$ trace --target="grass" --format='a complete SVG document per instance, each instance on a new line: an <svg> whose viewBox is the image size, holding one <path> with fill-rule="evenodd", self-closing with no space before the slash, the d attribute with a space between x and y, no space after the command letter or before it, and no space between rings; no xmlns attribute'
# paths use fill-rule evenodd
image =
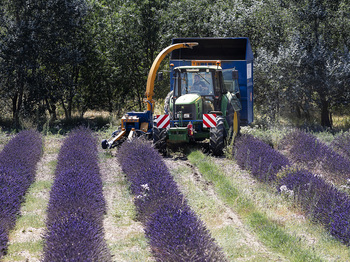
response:
<svg viewBox="0 0 350 262"><path fill-rule="evenodd" d="M274 252L277 252L290 261L335 261L348 261L350 257L349 248L336 241L329 236L321 226L314 225L306 219L298 219L300 213L297 208L293 207L292 202L287 200L282 196L276 194L274 188L255 181L244 179L238 174L232 175L224 172L222 166L219 166L212 162L210 157L204 155L198 151L194 151L189 156L190 162L195 165L202 174L206 180L212 182L216 192L221 199L233 210L256 235L263 244Z"/></svg>
<svg viewBox="0 0 350 262"><path fill-rule="evenodd" d="M8 252L10 254L4 258L3 262L25 261L39 261L43 246L43 241L39 240L39 241L32 242L34 241L21 242L17 242L9 246ZM23 253L30 254L29 257L27 254L26 256L22 255Z"/></svg>
<svg viewBox="0 0 350 262"><path fill-rule="evenodd" d="M44 190L48 191L50 190L53 183L53 181L42 180L38 180L40 181L37 181L31 185L28 192L33 194L42 192ZM57 162L57 161L50 161L48 164L51 166L53 162L54 162L54 167L56 166Z"/></svg>
<svg viewBox="0 0 350 262"><path fill-rule="evenodd" d="M101 164L101 174L104 179L103 188L105 194L107 205L107 213L104 220L105 238L111 253L113 257L113 261L123 262L138 261L154 261L151 255L148 244L143 232L143 228L141 223L135 220L136 214L135 207L133 203L133 197L129 191L129 184L126 178L118 164L117 159L111 155L111 151L104 151L104 154L100 151L99 155ZM103 133L99 135L103 138Z"/></svg>
<svg viewBox="0 0 350 262"><path fill-rule="evenodd" d="M30 187L25 197L25 200L21 208L21 214L17 219L15 227L9 234L9 241L8 252L3 261L39 261L43 248L42 234L44 231L45 226L46 208L49 200L41 195L43 191L49 192L51 185L51 181L36 181ZM25 253L25 255L21 254Z"/></svg>
<svg viewBox="0 0 350 262"><path fill-rule="evenodd" d="M56 158L60 147L63 136L59 135L50 135L46 136L43 136L43 156L38 165L36 179L27 192L14 228L9 235L9 242L7 255L3 259L6 261L40 261L40 257L43 249L43 242L42 235L45 229L46 210L49 199L49 194L53 181L53 175L57 162Z"/></svg>
<svg viewBox="0 0 350 262"><path fill-rule="evenodd" d="M229 261L350 261L350 249L333 238L320 226L308 220L287 196L276 194L276 190L272 186L257 182L245 171L233 168L234 164L233 160L227 159L218 159L207 156L198 151L194 151L188 155L189 161L196 167L194 171L192 167L185 165L183 161L179 161L180 165L171 171L176 181L186 196L192 208L206 224L212 235L225 252ZM136 215L132 196L128 189L129 185L115 158L116 149L104 151L100 149L99 153L100 161L100 167L103 179L103 188L108 206L105 218L105 238L115 261L154 261L144 234L142 224L135 220ZM43 156L46 160L42 164L41 171L49 172L52 176L45 176L43 180L37 179L30 188L22 205L21 214L18 218L15 229L10 233L10 243L7 256L3 258L5 262L14 261L40 261L43 245L43 241L40 236L44 231L48 194L53 182L53 175L57 162L56 158L60 148L61 143L65 136L49 134L44 136ZM260 130L252 130L277 147L281 137L288 130L270 131L265 133ZM107 138L115 128L111 128L97 132L99 139ZM8 136L0 134L0 147L8 141ZM197 176L201 178L200 183L193 178L193 172L197 172ZM325 139L329 141L329 137L326 133Z"/></svg>
<svg viewBox="0 0 350 262"><path fill-rule="evenodd" d="M111 250L115 255L114 254L115 261L149 261L150 257L145 256L148 245L143 233L134 233L132 234L127 236L124 241L121 241L117 243L110 243L109 246Z"/></svg>
<svg viewBox="0 0 350 262"><path fill-rule="evenodd" d="M172 173L176 182L179 184L181 189L185 195L191 207L204 223L225 253L227 258L230 261L234 261L237 259L247 261L280 261L280 257L274 253L263 250L255 244L257 240L254 237L250 229L243 225L233 212L228 209L225 203L215 197L211 191L210 193L210 185L202 182L199 186L191 177L192 170L188 167L180 167L172 170Z"/></svg>

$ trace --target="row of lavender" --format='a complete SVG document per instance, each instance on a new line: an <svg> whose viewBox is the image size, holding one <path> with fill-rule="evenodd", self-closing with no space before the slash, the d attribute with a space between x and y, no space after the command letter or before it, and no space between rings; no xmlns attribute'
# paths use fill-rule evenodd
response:
<svg viewBox="0 0 350 262"><path fill-rule="evenodd" d="M299 130L292 132L288 135L288 138L281 142L284 148L288 148L288 153L292 161L312 171L317 172L321 171L324 176L331 181L337 184L341 184L346 182L346 180L350 178L350 133L345 133L335 138L329 147L320 141L313 135Z"/></svg>
<svg viewBox="0 0 350 262"><path fill-rule="evenodd" d="M0 154L0 259L6 252L9 232L14 226L20 210L21 203L23 200L26 192L35 179L36 166L41 156L42 148L42 139L40 133L33 131L22 131L8 142Z"/></svg>
<svg viewBox="0 0 350 262"><path fill-rule="evenodd" d="M44 255L44 261L83 261L111 261L111 256L104 240L103 221L103 216L105 212L105 203L102 191L102 182L98 165L97 142L90 131L84 128L80 128L71 132L64 142L59 153L54 182L50 194L50 198L48 207L47 230L45 234Z"/></svg>
<svg viewBox="0 0 350 262"><path fill-rule="evenodd" d="M240 167L251 171L251 173L261 181L275 183L279 191L285 191L294 196L305 212L315 220L323 224L332 235L348 245L350 244L350 197L346 194L342 192L319 176L315 175L304 169L297 168L298 164L303 163L303 167L308 161L323 166L327 170L345 177L350 175L348 171L349 164L346 164L347 158L335 152L310 135L300 131L294 131L286 136L282 144L287 148L290 155L290 161L289 159L260 140L250 135L244 135L238 138L235 144L234 151L235 158ZM332 171L327 167L331 164Z"/></svg>
<svg viewBox="0 0 350 262"><path fill-rule="evenodd" d="M331 146L332 148L338 152L343 156L349 160L350 160L350 133L348 130L348 132L340 134L332 141Z"/></svg>
<svg viewBox="0 0 350 262"><path fill-rule="evenodd" d="M170 173L163 160L158 153L148 142L141 140L134 140L131 142L125 142L118 151L118 159L130 183L130 188L135 197L135 204L139 220L145 225L145 233L151 247L152 253L157 261L226 261L225 257L222 251L218 246L203 223L191 209Z"/></svg>

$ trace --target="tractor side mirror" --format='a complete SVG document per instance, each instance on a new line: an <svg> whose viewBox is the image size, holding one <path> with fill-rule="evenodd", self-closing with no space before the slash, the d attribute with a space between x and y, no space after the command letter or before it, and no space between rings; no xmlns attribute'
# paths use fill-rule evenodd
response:
<svg viewBox="0 0 350 262"><path fill-rule="evenodd" d="M163 74L163 72L158 72L157 79L157 81L162 81L164 79Z"/></svg>
<svg viewBox="0 0 350 262"><path fill-rule="evenodd" d="M238 80L238 71L237 70L233 70L232 73L232 79L234 80Z"/></svg>

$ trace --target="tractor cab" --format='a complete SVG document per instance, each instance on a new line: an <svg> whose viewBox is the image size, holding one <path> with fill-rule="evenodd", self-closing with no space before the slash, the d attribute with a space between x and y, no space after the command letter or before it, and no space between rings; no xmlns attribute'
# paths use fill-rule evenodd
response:
<svg viewBox="0 0 350 262"><path fill-rule="evenodd" d="M203 114L208 114L215 111L220 111L220 99L222 95L223 88L222 73L221 67L217 66L182 66L174 69L174 85L173 96L170 102L170 106L169 110L174 116L174 120L178 120L182 119L181 123L175 123L176 126L187 124L187 121L192 121L201 120L197 123L200 123L203 117Z"/></svg>
<svg viewBox="0 0 350 262"><path fill-rule="evenodd" d="M173 107L169 110L175 112L174 119L180 119L181 117L185 120L195 120L202 119L202 113L208 113L215 110L215 96L217 92L218 79L215 79L216 75L216 67L203 66L201 67L179 67L174 69L174 93L172 101Z"/></svg>
<svg viewBox="0 0 350 262"><path fill-rule="evenodd" d="M212 74L215 74L214 69L210 69L209 67L196 68L192 67L179 67L175 69L175 80L174 78L175 88L174 86L175 95L179 96L187 94L194 94L192 93L198 94L202 96L214 95L214 80L215 76Z"/></svg>
<svg viewBox="0 0 350 262"><path fill-rule="evenodd" d="M173 70L174 88L166 103L165 113L169 116L169 128L167 132L167 141L171 143L195 141L201 141L210 138L210 133L213 127L216 127L218 118L222 120L222 128L228 130L232 125L233 114L234 110L231 103L235 92L239 92L238 81L237 86L233 80L235 70L231 69L227 70L222 70L218 61L216 65L196 65L175 67ZM222 136L227 137L227 132L223 131ZM232 79L227 79L229 75ZM157 129L155 133L160 133Z"/></svg>

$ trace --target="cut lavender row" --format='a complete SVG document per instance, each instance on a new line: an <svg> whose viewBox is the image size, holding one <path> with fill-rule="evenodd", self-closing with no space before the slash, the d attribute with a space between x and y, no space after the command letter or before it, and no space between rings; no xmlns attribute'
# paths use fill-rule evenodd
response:
<svg viewBox="0 0 350 262"><path fill-rule="evenodd" d="M288 151L291 159L294 163L302 165L306 167L310 170L320 168L324 171L337 176L335 177L329 177L333 180L342 180L339 182L343 182L350 177L350 161L346 158L340 154L336 152L330 147L320 141L314 136L312 134L306 133L300 130L295 130L283 139L282 144Z"/></svg>
<svg viewBox="0 0 350 262"><path fill-rule="evenodd" d="M148 142L140 140L134 140L131 142L125 142L118 151L118 159L127 177L131 184L131 190L135 197L135 203L139 218L145 224L145 233L151 247L152 252L157 261L226 261L224 254L203 224L193 211L189 207L187 202L170 173L164 162L159 154Z"/></svg>
<svg viewBox="0 0 350 262"><path fill-rule="evenodd" d="M234 156L236 160L238 165L242 168L250 171L252 175L256 177L261 181L273 181L276 179L276 175L280 169L290 164L288 159L270 146L265 143L257 138L250 135L242 135L235 140L234 152Z"/></svg>
<svg viewBox="0 0 350 262"><path fill-rule="evenodd" d="M45 234L44 257L44 261L61 261L111 261L110 253L104 240L103 221L103 217L105 210L105 202L102 191L102 182L99 171L97 149L97 142L88 129L80 128L73 131L65 140L59 153L57 166L55 174L55 180L50 193L47 222L47 231Z"/></svg>
<svg viewBox="0 0 350 262"><path fill-rule="evenodd" d="M346 132L348 133L343 133L338 136L332 141L331 146L333 149L341 154L349 160L350 160L350 132Z"/></svg>
<svg viewBox="0 0 350 262"><path fill-rule="evenodd" d="M130 182L130 189L135 196L135 202L138 218L140 221L145 222L150 215L157 210L160 206L169 201L173 203L182 203L186 204L186 202L176 183L173 179L168 169L157 152L147 143L141 140L136 140L130 143L124 143L118 153L118 159L121 164L122 168Z"/></svg>
<svg viewBox="0 0 350 262"><path fill-rule="evenodd" d="M275 182L278 188L279 192L283 192L293 197L301 206L314 220L323 224L330 234L347 244L350 244L350 199L348 195L340 191L332 185L324 181L321 177L313 175L311 172L299 169L295 170L289 167L290 165L283 155L263 142L249 135L242 135L235 144L235 157L238 163L242 168L251 170L252 174L259 178L265 180L264 172L269 172L268 177ZM304 152L298 155L303 161L316 161L319 153L317 151L325 153L329 149L324 149L322 144L301 133L300 136L304 137L305 146L312 147L308 154ZM277 173L284 168L282 179L277 179ZM297 140L296 133L288 135L288 139L293 139ZM290 150L296 150L296 148L290 148ZM298 156L295 152L294 156Z"/></svg>
<svg viewBox="0 0 350 262"><path fill-rule="evenodd" d="M340 191L333 186L327 183L320 177L314 175L308 171L304 170L293 170L285 173L287 174L282 178L278 184L278 190L281 192L287 191L289 195L293 195L294 198L309 215L315 220L323 224L332 235L348 245L350 242L350 199L348 195Z"/></svg>
<svg viewBox="0 0 350 262"><path fill-rule="evenodd" d="M21 203L23 200L26 192L35 179L36 166L41 156L42 148L42 139L40 134L35 131L22 131L8 142L0 154L0 259L5 253L7 248L8 236L9 231L14 227L17 215L19 214Z"/></svg>

